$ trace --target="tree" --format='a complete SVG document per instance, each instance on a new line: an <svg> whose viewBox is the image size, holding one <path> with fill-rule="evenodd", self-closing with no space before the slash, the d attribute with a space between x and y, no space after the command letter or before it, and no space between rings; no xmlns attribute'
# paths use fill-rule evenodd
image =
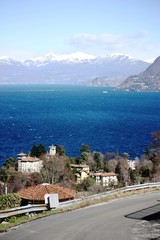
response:
<svg viewBox="0 0 160 240"><path fill-rule="evenodd" d="M18 166L18 162L16 158L10 157L8 159L7 158L3 164L3 166L7 168L8 169L10 167L14 167L16 170Z"/></svg>
<svg viewBox="0 0 160 240"><path fill-rule="evenodd" d="M82 154L84 152L89 153L90 152L89 147L89 145L82 144L80 148L80 153Z"/></svg>
<svg viewBox="0 0 160 240"><path fill-rule="evenodd" d="M72 176L71 169L70 171L69 165L69 161L67 157L63 156L54 155L48 159L46 158L43 163L43 167L40 173L42 178L43 182L52 183L61 183L66 184L67 180L68 182L71 180Z"/></svg>
<svg viewBox="0 0 160 240"><path fill-rule="evenodd" d="M151 176L151 175L153 168L153 162L145 155L143 155L139 161L137 165L137 169L139 174L140 174L142 178L150 178Z"/></svg>
<svg viewBox="0 0 160 240"><path fill-rule="evenodd" d="M148 158L150 155L150 148L148 146L145 150L145 154Z"/></svg>
<svg viewBox="0 0 160 240"><path fill-rule="evenodd" d="M117 172L119 181L121 184L126 184L127 181L129 181L129 168L127 160L123 158L120 158L118 161L115 171L116 174Z"/></svg>
<svg viewBox="0 0 160 240"><path fill-rule="evenodd" d="M36 156L37 158L38 153L37 146L35 145L33 145L30 153L31 157L35 157Z"/></svg>
<svg viewBox="0 0 160 240"><path fill-rule="evenodd" d="M136 171L131 169L130 167L129 169L130 181L134 184L138 183L137 182L137 176L138 178L137 173Z"/></svg>
<svg viewBox="0 0 160 240"><path fill-rule="evenodd" d="M46 154L46 152L45 148L43 144L39 144L37 147L37 145L33 145L33 147L32 147L30 155L33 157L39 157L43 155L44 154Z"/></svg>
<svg viewBox="0 0 160 240"><path fill-rule="evenodd" d="M117 159L111 159L106 162L104 162L105 166L105 169L109 171L110 172L115 172L115 171L118 161Z"/></svg>
<svg viewBox="0 0 160 240"><path fill-rule="evenodd" d="M80 185L81 185L81 189L87 191L89 188L95 184L95 180L93 179L94 178L88 177L84 179L83 180Z"/></svg>
<svg viewBox="0 0 160 240"><path fill-rule="evenodd" d="M121 164L119 161L115 169L115 173L118 174L118 178L119 182L123 182L123 178L122 171Z"/></svg>
<svg viewBox="0 0 160 240"><path fill-rule="evenodd" d="M101 160L101 156L99 152L95 152L94 154L94 158L96 169L96 170L100 170L102 167Z"/></svg>
<svg viewBox="0 0 160 240"><path fill-rule="evenodd" d="M152 146L151 144L152 148L154 148L158 150L160 150L160 130L158 131L156 131L152 133Z"/></svg>
<svg viewBox="0 0 160 240"><path fill-rule="evenodd" d="M129 154L126 152L125 152L122 154L123 158L128 159L129 158Z"/></svg>
<svg viewBox="0 0 160 240"><path fill-rule="evenodd" d="M113 152L107 152L104 157L104 160L105 162L112 159L116 159L119 155L117 155Z"/></svg>
<svg viewBox="0 0 160 240"><path fill-rule="evenodd" d="M39 157L44 154L46 154L46 152L45 148L43 144L39 144L37 147L38 156L36 157Z"/></svg>
<svg viewBox="0 0 160 240"><path fill-rule="evenodd" d="M82 164L82 162L83 162L81 157L79 156L75 158L75 163L78 164Z"/></svg>
<svg viewBox="0 0 160 240"><path fill-rule="evenodd" d="M8 168L4 166L3 165L0 169L0 181L2 181L8 189L8 192L16 192L21 188L25 186L26 182L26 177L20 172L16 171L14 167L11 166Z"/></svg>
<svg viewBox="0 0 160 240"><path fill-rule="evenodd" d="M150 146L149 146L147 151L146 154L146 158L151 161L153 165L152 170L149 169L148 174L149 175L151 176L152 174L152 179L153 177L154 181L159 181L160 179L160 130L153 132L152 135L152 142ZM143 175L147 176L147 168L144 172L144 169L142 169L143 171Z"/></svg>
<svg viewBox="0 0 160 240"><path fill-rule="evenodd" d="M63 146L61 145L56 145L56 153L60 156L64 156L65 155L65 151Z"/></svg>
<svg viewBox="0 0 160 240"><path fill-rule="evenodd" d="M160 153L155 151L153 152L152 153L150 157L150 159L153 164L152 172L154 180L155 181L159 181L160 179Z"/></svg>
<svg viewBox="0 0 160 240"><path fill-rule="evenodd" d="M82 152L80 158L80 163L86 163L88 160L88 153L86 152Z"/></svg>
<svg viewBox="0 0 160 240"><path fill-rule="evenodd" d="M86 163L88 163L86 164L90 166L89 167L90 171L96 171L96 165L94 159L94 154L90 153L88 155L88 159Z"/></svg>
<svg viewBox="0 0 160 240"><path fill-rule="evenodd" d="M88 145L82 144L80 148L80 155L79 162L82 163L86 163L88 161L88 157L90 152L89 147Z"/></svg>
<svg viewBox="0 0 160 240"><path fill-rule="evenodd" d="M5 161L3 165L0 169L0 181L1 181L8 187L8 191L11 192L15 192L20 189L23 185L23 179L22 181L23 175L23 174L17 171L18 166L17 159L10 157Z"/></svg>
<svg viewBox="0 0 160 240"><path fill-rule="evenodd" d="M24 188L26 185L27 180L27 176L26 176L20 172L12 170L14 171L12 172L11 168L10 170L10 175L8 175L7 184L8 192L13 193L11 192L16 192L22 188Z"/></svg>
<svg viewBox="0 0 160 240"><path fill-rule="evenodd" d="M0 181L4 183L7 181L7 174L6 167L2 166L0 169Z"/></svg>
<svg viewBox="0 0 160 240"><path fill-rule="evenodd" d="M42 183L43 181L40 173L36 172L34 172L30 174L27 178L26 188L27 187L37 185Z"/></svg>

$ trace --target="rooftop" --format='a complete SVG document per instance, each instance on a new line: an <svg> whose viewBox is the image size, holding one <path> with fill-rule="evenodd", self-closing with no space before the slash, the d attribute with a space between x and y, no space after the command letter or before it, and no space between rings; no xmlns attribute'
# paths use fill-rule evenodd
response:
<svg viewBox="0 0 160 240"><path fill-rule="evenodd" d="M23 157L28 155L26 154L22 152L18 154L18 157Z"/></svg>
<svg viewBox="0 0 160 240"><path fill-rule="evenodd" d="M40 161L40 159L35 157L26 156L26 157L21 159L21 162L35 162Z"/></svg>
<svg viewBox="0 0 160 240"><path fill-rule="evenodd" d="M71 167L80 168L84 168L89 167L89 165L83 164L71 164Z"/></svg>
<svg viewBox="0 0 160 240"><path fill-rule="evenodd" d="M93 173L93 176L100 176L104 177L111 176L117 176L117 174L113 172L96 172L98 173Z"/></svg>
<svg viewBox="0 0 160 240"><path fill-rule="evenodd" d="M74 199L75 193L73 190L66 188L61 187L55 184L52 184L44 183L36 186L32 186L27 188L21 189L18 193L21 198L26 200L37 201L44 201L44 195L47 194L53 194L58 193L59 200L62 201L73 199Z"/></svg>

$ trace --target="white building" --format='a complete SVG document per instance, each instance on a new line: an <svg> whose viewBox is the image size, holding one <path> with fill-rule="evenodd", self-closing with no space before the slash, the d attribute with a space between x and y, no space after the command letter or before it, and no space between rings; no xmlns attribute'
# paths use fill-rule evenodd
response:
<svg viewBox="0 0 160 240"><path fill-rule="evenodd" d="M84 179L88 177L89 175L89 166L85 164L71 164L71 169L75 171L75 174L76 182L79 183Z"/></svg>
<svg viewBox="0 0 160 240"><path fill-rule="evenodd" d="M135 170L137 160L128 160L129 169L130 168L133 170Z"/></svg>
<svg viewBox="0 0 160 240"><path fill-rule="evenodd" d="M95 180L97 185L101 185L100 184L103 186L116 185L118 184L118 181L117 174L116 174L112 172L96 172L98 173L93 173L92 176Z"/></svg>
<svg viewBox="0 0 160 240"><path fill-rule="evenodd" d="M28 155L22 152L18 154L18 171L21 171L23 173L27 173L40 172L43 166L43 160L39 159L39 158L27 156ZM53 145L49 146L50 152L49 150L48 156L54 156L56 153L56 146L52 144Z"/></svg>
<svg viewBox="0 0 160 240"><path fill-rule="evenodd" d="M27 173L40 172L41 168L42 170L43 165L43 161L38 158L34 157L26 156L18 160L18 171L21 171L23 173Z"/></svg>
<svg viewBox="0 0 160 240"><path fill-rule="evenodd" d="M18 159L22 159L23 157L27 157L27 154L26 154L22 152L17 155L18 157Z"/></svg>
<svg viewBox="0 0 160 240"><path fill-rule="evenodd" d="M50 148L49 155L52 156L56 155L56 146L52 144L52 145L48 147Z"/></svg>

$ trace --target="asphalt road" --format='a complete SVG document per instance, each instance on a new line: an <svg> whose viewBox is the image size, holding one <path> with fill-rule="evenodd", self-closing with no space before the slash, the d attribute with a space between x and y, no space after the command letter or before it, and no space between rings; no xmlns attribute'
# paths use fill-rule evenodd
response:
<svg viewBox="0 0 160 240"><path fill-rule="evenodd" d="M153 238L153 227L152 223L142 220L137 220L124 217L126 215L152 206L158 204L157 200L160 200L160 193L148 193L142 195L129 197L127 198L114 200L107 203L105 203L61 214L51 216L24 224L6 233L0 234L0 239L5 240L102 240L113 240L154 239L160 239L160 238ZM159 236L160 234L160 225L156 221L156 226L159 230ZM150 234L152 238L148 235Z"/></svg>

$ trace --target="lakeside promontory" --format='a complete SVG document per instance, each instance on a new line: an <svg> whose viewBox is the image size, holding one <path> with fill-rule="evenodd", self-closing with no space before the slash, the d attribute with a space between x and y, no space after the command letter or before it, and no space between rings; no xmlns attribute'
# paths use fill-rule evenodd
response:
<svg viewBox="0 0 160 240"><path fill-rule="evenodd" d="M132 91L138 91L155 92L159 92L160 90L160 57L157 57L153 63L143 72L137 75L133 75L128 77L124 82L120 84L118 88L123 90Z"/></svg>

